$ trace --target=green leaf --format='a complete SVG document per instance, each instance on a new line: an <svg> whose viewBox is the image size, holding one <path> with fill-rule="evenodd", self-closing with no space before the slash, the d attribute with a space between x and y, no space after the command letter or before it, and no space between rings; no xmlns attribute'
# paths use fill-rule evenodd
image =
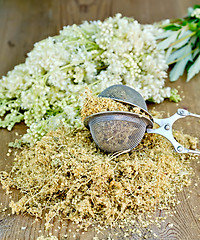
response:
<svg viewBox="0 0 200 240"><path fill-rule="evenodd" d="M196 50L195 48L195 52L194 50L192 57L193 55L193 59L195 59L195 58L199 53L200 55L200 49L198 47Z"/></svg>
<svg viewBox="0 0 200 240"><path fill-rule="evenodd" d="M193 36L192 36L190 40L190 41L193 47L194 46L195 46L198 41L198 39L197 34ZM198 33L198 32L197 31L197 33Z"/></svg>
<svg viewBox="0 0 200 240"><path fill-rule="evenodd" d="M166 61L168 59L172 52L173 48L174 47L168 47L170 48L166 49Z"/></svg>
<svg viewBox="0 0 200 240"><path fill-rule="evenodd" d="M198 72L199 74L200 68L200 54L197 59L195 61L191 66L188 71L187 78L187 80L185 81L189 82Z"/></svg>
<svg viewBox="0 0 200 240"><path fill-rule="evenodd" d="M172 24L168 25L164 27L163 28L163 29L168 30L176 31L182 28L180 27L182 26L180 26L176 24Z"/></svg>
<svg viewBox="0 0 200 240"><path fill-rule="evenodd" d="M188 26L191 31L196 31L198 27L197 24L198 23L189 23Z"/></svg>
<svg viewBox="0 0 200 240"><path fill-rule="evenodd" d="M196 8L200 8L200 5L196 4L195 4L193 8L196 9Z"/></svg>
<svg viewBox="0 0 200 240"><path fill-rule="evenodd" d="M194 10L194 8L190 7L188 9L188 16L192 16L191 15Z"/></svg>
<svg viewBox="0 0 200 240"><path fill-rule="evenodd" d="M177 80L182 74L183 76L183 74L185 67L186 63L185 60L183 60L181 61L176 63L173 68L170 72L169 77L170 77L170 81L173 82Z"/></svg>
<svg viewBox="0 0 200 240"><path fill-rule="evenodd" d="M180 33L178 37L178 39L184 38L184 37L189 35L193 32L190 30L186 30L183 28Z"/></svg>
<svg viewBox="0 0 200 240"><path fill-rule="evenodd" d="M193 32L189 30L186 31L183 29L178 37L178 40L182 40L181 41L174 45L172 46L175 48L180 48L186 44L190 39L190 34Z"/></svg>
<svg viewBox="0 0 200 240"><path fill-rule="evenodd" d="M184 58L185 55L185 58L187 54L187 56L192 52L191 45L185 45L185 46L179 49L178 49L171 54L167 60L167 63L170 65L171 64L176 60L182 57Z"/></svg>
<svg viewBox="0 0 200 240"><path fill-rule="evenodd" d="M195 45L197 47L200 49L200 38L198 37L196 42Z"/></svg>
<svg viewBox="0 0 200 240"><path fill-rule="evenodd" d="M182 23L182 26L186 26L187 25L187 21L185 19Z"/></svg>
<svg viewBox="0 0 200 240"><path fill-rule="evenodd" d="M188 40L188 39L196 34L196 32L193 32L189 31L191 32L183 37L179 38L174 42L170 45L174 47L175 46L176 46L180 47L180 46L184 45L181 43L186 40L187 40L186 43ZM179 46L176 44L179 44L180 42L180 45Z"/></svg>
<svg viewBox="0 0 200 240"><path fill-rule="evenodd" d="M189 60L190 61L192 60L191 53L190 55L184 58L180 61L175 64L173 68L170 72L169 77L170 77L170 81L172 82L176 81L179 77L183 75L185 68ZM189 44L188 47L190 47L190 50L191 48Z"/></svg>
<svg viewBox="0 0 200 240"><path fill-rule="evenodd" d="M174 31L167 30L169 31L164 31L164 32L156 36L157 41L159 39L164 39L169 37L173 32Z"/></svg>
<svg viewBox="0 0 200 240"><path fill-rule="evenodd" d="M178 34L179 33L175 31L173 32L172 33L169 37L162 41L158 43L158 49L161 49L159 50L164 49L165 49L169 47L171 43L173 43L177 38Z"/></svg>

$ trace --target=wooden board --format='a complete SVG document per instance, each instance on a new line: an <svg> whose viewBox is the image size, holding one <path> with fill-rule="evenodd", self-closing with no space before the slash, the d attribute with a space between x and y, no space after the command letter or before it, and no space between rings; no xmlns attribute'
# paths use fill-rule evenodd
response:
<svg viewBox="0 0 200 240"><path fill-rule="evenodd" d="M103 0L45 0L41 1L33 0L0 0L0 76L4 75L16 65L23 62L27 54L33 47L33 43L50 36L56 35L63 26L75 23L79 24L84 20L102 20L109 16L113 16L116 13L120 12L125 16L130 16L135 18L141 23L150 23L167 18L177 18L186 14L188 6L193 6L198 1L188 0ZM200 239L200 164L194 161L193 165L195 173L191 187L187 188L177 196L181 203L173 210L177 211L163 223L160 229L152 227L153 231L158 235L158 239L181 239L190 239L195 240ZM0 239L13 240L24 240L35 239L39 236L51 233L61 239L84 239L89 240L93 238L95 229L90 229L86 234L80 234L75 231L75 226L69 223L63 226L58 222L47 232L44 231L44 221L34 222L34 218L27 216L12 216L8 207L9 202L9 198L1 188L0 191L0 202L2 206L8 208L4 213L0 215ZM200 96L200 74L189 83L185 83L185 76L181 78L175 83L166 83L172 87L176 87L180 90L183 100L178 104L166 101L159 105L149 104L149 108L155 107L157 111L163 110L167 113L173 114L178 107L188 108L192 112L200 114L199 100ZM11 133L4 129L0 129L0 170L7 170L11 169L13 156L7 157L8 143L16 138L15 131L23 134L26 130L24 124L18 124ZM176 128L183 128L185 132L189 133L200 138L200 126L198 121L191 118L178 121ZM120 230L118 239L128 239L122 237L124 232ZM18 190L14 194L14 199L17 200L19 196ZM135 235L130 239L142 239ZM68 237L63 236L68 233Z"/></svg>

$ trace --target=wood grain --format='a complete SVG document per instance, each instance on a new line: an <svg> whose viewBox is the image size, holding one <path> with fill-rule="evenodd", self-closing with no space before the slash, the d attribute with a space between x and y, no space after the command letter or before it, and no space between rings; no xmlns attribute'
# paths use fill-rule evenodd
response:
<svg viewBox="0 0 200 240"><path fill-rule="evenodd" d="M198 3L197 1L189 0L123 0L57 0L45 0L41 1L35 0L0 0L0 76L4 75L16 65L25 61L26 54L33 48L34 43L49 36L57 35L64 25L73 24L78 24L85 20L102 20L119 12L123 15L133 17L141 23L150 23L167 18L177 18L186 14L188 7ZM159 237L149 237L149 239L178 240L190 239L195 240L200 239L200 164L196 162L192 163L195 173L191 187L187 188L177 196L181 203L171 211L175 211L174 215L161 224L161 228L152 225L153 232ZM82 239L91 240L95 234L93 227L85 234L76 232L76 226L66 222L64 227L58 221L54 223L54 227L47 232L44 231L44 221L40 221L34 222L34 218L24 215L12 216L8 206L10 200L4 190L0 189L0 201L2 204L2 208L7 207L4 212L0 216L0 239L7 240L22 240L37 239L38 236L52 234L59 237L58 239ZM192 112L200 114L199 100L200 96L200 74L189 83L185 83L185 76L181 78L174 84L167 82L167 85L178 88L183 98L181 102L177 104L166 101L159 105L150 104L149 108L155 107L157 110L172 114L179 107L187 108ZM26 131L24 124L17 124L12 132L0 128L0 170L10 171L12 164L13 156L6 156L8 143L16 138L15 132L22 134ZM200 138L199 123L197 120L191 118L178 121L175 127L184 129L184 131ZM113 239L128 239L123 237L123 229L117 229L118 237L114 237L114 230L105 232L104 239L111 233ZM13 198L15 200L19 199L19 192L15 190ZM134 235L129 239L142 239L140 236ZM144 236L147 231L140 226ZM64 237L66 233L69 237Z"/></svg>

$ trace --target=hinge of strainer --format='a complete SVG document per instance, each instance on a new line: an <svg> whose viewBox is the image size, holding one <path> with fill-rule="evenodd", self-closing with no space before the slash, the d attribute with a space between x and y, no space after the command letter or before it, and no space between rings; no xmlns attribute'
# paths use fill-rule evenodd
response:
<svg viewBox="0 0 200 240"><path fill-rule="evenodd" d="M176 141L172 133L172 126L174 122L181 118L183 118L187 116L191 116L200 118L200 115L194 114L184 109L178 109L176 113L170 117L169 118L161 119L154 119L154 122L160 126L159 128L155 129L153 129L147 128L147 133L155 133L163 136L169 140L172 144L174 147L176 152L181 153L187 153L200 154L200 151L188 149L186 148Z"/></svg>

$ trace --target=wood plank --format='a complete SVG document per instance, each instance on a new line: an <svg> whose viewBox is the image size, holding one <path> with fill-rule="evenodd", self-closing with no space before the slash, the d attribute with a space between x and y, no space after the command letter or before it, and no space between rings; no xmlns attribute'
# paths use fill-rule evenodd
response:
<svg viewBox="0 0 200 240"><path fill-rule="evenodd" d="M27 52L32 49L34 43L49 36L57 34L64 25L76 23L78 24L85 20L102 20L119 12L126 16L131 16L143 23L150 23L167 18L176 18L185 15L188 7L198 3L192 0L130 0L123 1L119 0L67 0L69 1L60 0L56 1L50 0L39 1L35 0L0 0L0 45L1 49L0 60L0 76L4 74L18 64L24 62ZM161 229L154 227L151 229L159 236L158 239L200 239L200 192L199 188L200 182L200 164L194 161L193 165L195 173L191 187L187 188L177 196L181 203L174 210L177 212L171 217L168 218L166 222L162 223ZM39 221L34 223L34 218L25 215L15 216L10 215L10 209L6 209L4 213L0 215L0 239L12 240L19 239L35 239L42 234L47 235L51 233L61 239L92 239L95 233L93 229L84 234L75 232L75 226L68 222L64 227L58 222L47 232L44 231L44 221ZM181 78L175 83L166 83L170 86L179 88L183 99L179 104L172 103L167 101L159 105L151 104L149 108L156 107L157 110L172 114L179 107L187 108L192 112L200 114L199 102L200 92L200 76L198 75L189 83L185 83L185 76ZM7 144L16 138L15 132L22 134L26 131L23 124L17 124L13 131L9 132L3 129L0 130L0 170L9 170L12 165L13 156L7 157ZM180 120L175 126L178 128L183 128L185 132L189 133L200 138L199 127L199 122L191 118ZM1 188L0 190L0 200L3 208L8 206L10 199ZM13 198L16 201L19 197L19 193L15 190ZM123 230L118 230L119 235L118 239L123 239ZM134 235L131 239L142 239L138 236ZM63 237L68 233L68 238ZM174 226L170 227L171 222Z"/></svg>

